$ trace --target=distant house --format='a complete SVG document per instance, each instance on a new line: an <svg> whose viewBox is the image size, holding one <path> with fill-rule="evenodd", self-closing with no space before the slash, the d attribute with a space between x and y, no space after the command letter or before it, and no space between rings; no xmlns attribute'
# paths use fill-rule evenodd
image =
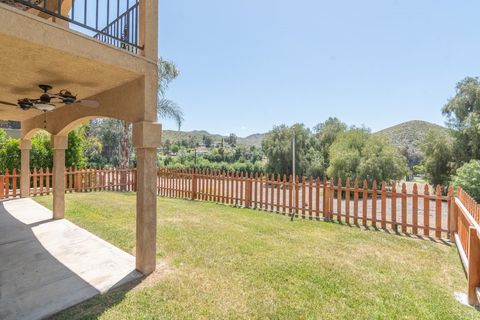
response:
<svg viewBox="0 0 480 320"><path fill-rule="evenodd" d="M0 120L0 128L6 131L6 132L9 137L16 138L16 139L20 138L21 131L20 128L20 122L18 121L10 121Z"/></svg>
<svg viewBox="0 0 480 320"><path fill-rule="evenodd" d="M209 149L208 148L204 146L201 146L196 148L196 153L199 155L207 154L209 151Z"/></svg>

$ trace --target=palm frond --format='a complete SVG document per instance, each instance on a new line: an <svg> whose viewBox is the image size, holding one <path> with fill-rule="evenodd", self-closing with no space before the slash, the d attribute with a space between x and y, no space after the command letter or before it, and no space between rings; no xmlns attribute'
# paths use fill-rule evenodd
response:
<svg viewBox="0 0 480 320"><path fill-rule="evenodd" d="M179 131L184 120L184 117L183 112L179 106L174 102L168 99L163 98L159 97L157 108L158 117L160 118L167 119L172 119L177 123L178 127Z"/></svg>
<svg viewBox="0 0 480 320"><path fill-rule="evenodd" d="M163 98L164 96L169 84L173 80L178 77L179 73L180 73L176 66L173 62L162 59L164 58L159 58L158 63L158 91Z"/></svg>

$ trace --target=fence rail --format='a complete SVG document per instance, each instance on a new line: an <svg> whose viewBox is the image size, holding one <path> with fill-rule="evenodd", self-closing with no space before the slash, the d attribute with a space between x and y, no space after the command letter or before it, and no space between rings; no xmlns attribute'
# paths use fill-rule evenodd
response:
<svg viewBox="0 0 480 320"><path fill-rule="evenodd" d="M465 271L467 275L468 288L467 289L468 302L473 305L479 303L480 285L480 229L479 220L480 206L474 199L460 188L456 191L458 195L452 203L453 216L452 221L452 231L451 240L455 241Z"/></svg>

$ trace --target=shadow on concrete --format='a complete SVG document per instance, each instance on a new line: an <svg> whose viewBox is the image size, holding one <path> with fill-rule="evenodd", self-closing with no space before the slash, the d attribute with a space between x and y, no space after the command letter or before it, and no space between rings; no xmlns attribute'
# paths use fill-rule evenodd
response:
<svg viewBox="0 0 480 320"><path fill-rule="evenodd" d="M126 253L71 223L65 220L52 220L50 211L30 199L19 199L0 202L0 319L41 319L89 299L103 292L107 292L142 276L134 268L134 258Z"/></svg>

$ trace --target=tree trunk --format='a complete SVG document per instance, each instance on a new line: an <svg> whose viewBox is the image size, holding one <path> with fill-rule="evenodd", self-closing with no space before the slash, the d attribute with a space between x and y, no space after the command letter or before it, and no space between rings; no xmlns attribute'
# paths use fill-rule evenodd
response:
<svg viewBox="0 0 480 320"><path fill-rule="evenodd" d="M126 121L121 121L122 125L122 134L120 156L120 168L124 170L121 171L121 190L124 191L126 190L126 178L127 170L125 170L129 167L130 145L130 123Z"/></svg>

